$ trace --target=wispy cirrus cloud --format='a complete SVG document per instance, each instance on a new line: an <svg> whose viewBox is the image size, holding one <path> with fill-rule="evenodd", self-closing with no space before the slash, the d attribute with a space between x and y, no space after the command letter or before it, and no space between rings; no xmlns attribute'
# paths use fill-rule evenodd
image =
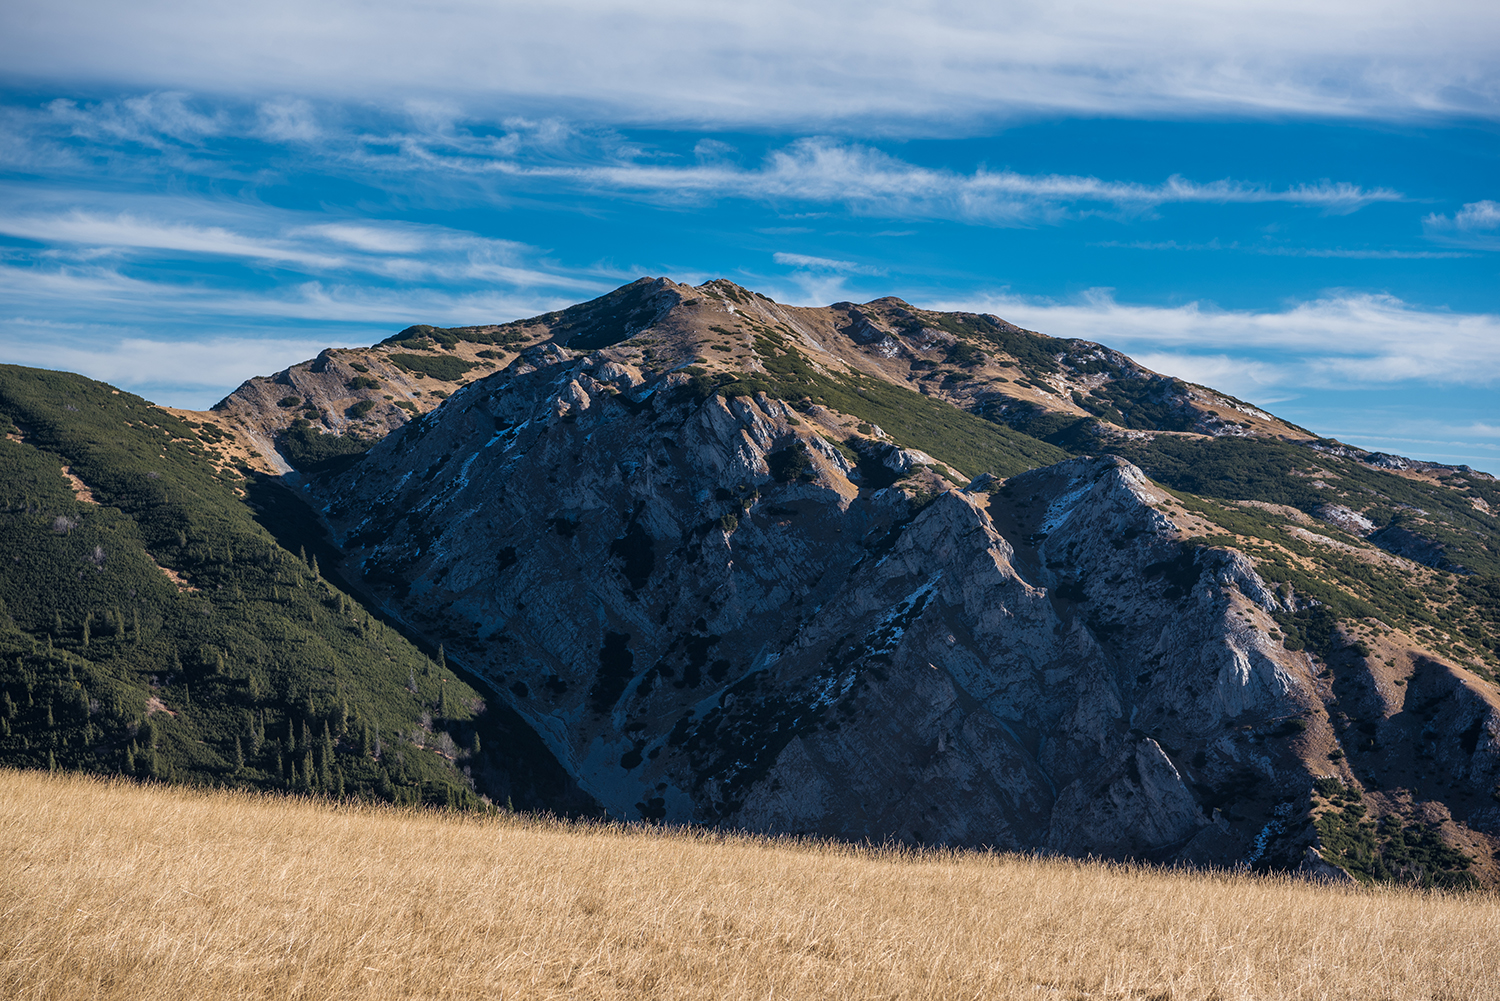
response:
<svg viewBox="0 0 1500 1001"><path fill-rule="evenodd" d="M1252 397L1270 392L1365 388L1423 381L1468 386L1489 386L1500 382L1500 315L1424 309L1387 294L1334 293L1276 310L1225 310L1200 302L1169 306L1120 303L1110 290L1095 290L1074 300L1056 301L1005 295L947 302L943 308L979 309L1055 336L1084 338L1124 350L1157 369Z"/></svg>
<svg viewBox="0 0 1500 1001"><path fill-rule="evenodd" d="M772 256L774 263L794 269L787 278L797 290L796 294L784 293L782 298L812 304L824 304L846 298L846 280L852 276L876 276L885 274L884 269L857 262L789 252L775 252Z"/></svg>
<svg viewBox="0 0 1500 1001"><path fill-rule="evenodd" d="M280 209L246 201L0 185L0 234L42 245L26 254L44 261L95 261L108 256L131 262L171 259L222 259L255 267L272 266L311 277L365 274L399 280L450 283L501 282L514 287L538 287L589 293L608 286L599 274L540 266L542 252L521 242L487 237L446 227L405 221L333 216L325 213Z"/></svg>
<svg viewBox="0 0 1500 1001"><path fill-rule="evenodd" d="M1090 246L1157 251L1176 251L1193 253L1226 251L1271 256L1361 260L1439 260L1469 257L1474 255L1463 251L1448 251L1406 250L1383 248L1300 247L1269 244L1242 244L1236 241L1227 242L1213 241L1198 243L1187 243L1170 240L1166 241L1097 241Z"/></svg>
<svg viewBox="0 0 1500 1001"><path fill-rule="evenodd" d="M1344 182L1325 181L1278 188L1226 179L1200 183L1175 175L1155 184L1107 180L1091 176L1055 174L1036 175L982 168L968 173L917 166L872 147L811 137L770 153L762 165L749 169L725 164L681 166L634 162L614 165L536 166L501 159L465 162L462 170L499 172L519 177L565 178L592 188L670 197L738 198L842 205L857 213L894 218L936 218L997 225L1024 225L1059 220L1102 207L1139 212L1172 203L1225 204L1281 203L1315 208L1332 213L1349 213L1376 202L1402 201L1403 194L1386 188L1369 189Z"/></svg>
<svg viewBox="0 0 1500 1001"><path fill-rule="evenodd" d="M516 183L559 182L585 190L638 196L665 203L690 203L722 198L837 205L862 214L898 218L934 218L997 225L1055 221L1104 208L1135 213L1168 204L1289 204L1343 215L1374 203L1405 201L1401 192L1328 180L1277 187L1231 179L1199 182L1175 174L1153 184L1068 174L1032 174L982 167L966 172L919 166L868 145L826 137L806 137L769 152L760 164L748 167L716 157L689 164L661 162L635 146L576 132L557 122L544 134L532 122L515 122L503 138L450 132L439 136L404 135L398 144L392 137L348 137L344 156L369 171L403 175L415 173L474 179L501 177Z"/></svg>
<svg viewBox="0 0 1500 1001"><path fill-rule="evenodd" d="M850 261L786 252L774 252L773 259L776 263L801 269L849 274L875 275L884 274L883 269Z"/></svg>
<svg viewBox="0 0 1500 1001"><path fill-rule="evenodd" d="M1487 199L1463 205L1459 211L1450 216L1437 213L1430 214L1423 219L1423 227L1426 235L1437 242L1485 251L1500 249L1500 202Z"/></svg>
<svg viewBox="0 0 1500 1001"><path fill-rule="evenodd" d="M1500 229L1500 204L1492 200L1483 200L1477 202L1465 204L1460 211L1451 217L1435 213L1426 217L1424 222L1431 230L1464 232L1487 231Z"/></svg>
<svg viewBox="0 0 1500 1001"><path fill-rule="evenodd" d="M287 139L271 160L290 157L297 165L384 186L394 194L417 190L444 202L505 204L520 198L565 192L687 210L729 198L779 206L827 207L875 218L952 221L998 227L1058 224L1094 215L1135 217L1166 205L1288 205L1343 216L1374 204L1406 201L1402 191L1327 179L1278 186L1231 178L1196 180L1175 173L1152 183L1064 173L1035 174L980 165L969 171L936 168L913 163L868 144L827 137L805 137L769 151L756 163L742 164L725 143L699 141L691 162L626 140L610 129L581 127L559 119L507 118L498 129L430 109L357 127L347 121L316 122L309 106L282 102L229 112L177 112L176 94L165 116L153 101L116 101L87 106L57 101L26 115L13 110L5 126L12 137L0 150L13 160L49 155L60 164L71 157L87 172L100 156L116 159L121 173L196 173L208 178L244 175L231 152L237 142L265 137L267 116L302 138ZM174 131L151 132L163 116Z"/></svg>
<svg viewBox="0 0 1500 1001"><path fill-rule="evenodd" d="M1060 6L1032 0L1003 4L761 0L738 5L667 2L647 6L622 0L513 0L500 4L460 0L437 9L381 0L269 0L249 6L221 0L192 4L153 0L123 5L96 0L11 0L0 19L0 63L13 80L81 80L133 89L311 97L397 106L410 101L483 113L499 106L569 108L595 120L642 124L729 124L811 131L836 123L879 122L885 129L930 133L1026 114L1170 116L1216 114L1361 118L1494 117L1500 109L1500 76L1493 57L1499 17L1491 6L1452 0L1384 8L1378 18L1350 0L1288 6L1260 0L1213 4L1160 0L1126 7L1100 0Z"/></svg>

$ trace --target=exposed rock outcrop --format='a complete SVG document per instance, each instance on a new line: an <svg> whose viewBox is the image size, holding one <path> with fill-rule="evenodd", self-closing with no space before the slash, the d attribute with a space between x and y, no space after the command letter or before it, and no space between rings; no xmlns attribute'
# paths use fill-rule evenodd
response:
<svg viewBox="0 0 1500 1001"><path fill-rule="evenodd" d="M1425 825L1452 842L1499 827L1490 627L1413 636L1412 603L1454 601L1436 574L1488 567L1491 481L1466 469L1383 457L1319 438L1237 399L1152 372L1102 345L1047 337L984 314L936 313L893 299L793 308L720 279L694 287L644 278L590 302L496 327L409 329L366 353L336 352L241 388L220 411L226 420L321 455L314 432L389 435L360 460L329 459L298 484L322 510L347 557L345 570L396 616L484 676L612 816L778 831L1299 869L1347 864L1317 833L1319 779L1364 789L1371 816ZM1463 494L1461 516L1407 502L1413 480ZM1127 460L1086 455L1121 450L1175 487L1169 495ZM1377 468L1403 488L1370 489L1364 475Z"/></svg>
<svg viewBox="0 0 1500 1001"><path fill-rule="evenodd" d="M920 509L902 489L865 490L848 478L853 467L783 404L764 396L700 399L669 382L642 393L611 392L597 376L627 374L563 358L529 373L463 387L440 412L376 447L355 469L319 486L350 559L403 619L446 636L448 652L486 675L613 815L864 838L1168 857L1212 829L1224 863L1243 853L1275 799L1301 794L1312 780L1296 755L1258 742L1257 730L1320 711L1306 654L1287 652L1268 633L1275 597L1239 553L1190 545L1160 508L1167 497L1124 460L1082 458L1011 478L993 494L945 489ZM810 469L789 483L774 479L767 459L793 442L805 443Z"/></svg>

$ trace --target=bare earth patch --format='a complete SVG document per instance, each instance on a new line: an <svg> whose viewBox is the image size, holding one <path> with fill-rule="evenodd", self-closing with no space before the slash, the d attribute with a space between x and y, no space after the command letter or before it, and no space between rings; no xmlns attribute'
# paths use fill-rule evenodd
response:
<svg viewBox="0 0 1500 1001"><path fill-rule="evenodd" d="M61 475L68 480L77 499L83 503L98 504L89 487L77 476L72 472L70 466L61 466Z"/></svg>

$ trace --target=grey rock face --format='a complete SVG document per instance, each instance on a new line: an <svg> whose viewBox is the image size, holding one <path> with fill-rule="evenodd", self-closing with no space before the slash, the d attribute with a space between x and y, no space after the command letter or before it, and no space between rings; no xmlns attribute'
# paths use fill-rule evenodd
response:
<svg viewBox="0 0 1500 1001"><path fill-rule="evenodd" d="M919 510L901 489L860 489L849 464L808 422L766 396L700 400L672 380L630 394L631 373L586 369L577 359L536 357L537 370L465 386L440 411L383 441L356 468L321 487L348 557L394 614L445 639L448 655L488 677L588 791L614 816L735 826L754 830L1128 856L1190 856L1230 864L1244 853L1274 801L1303 793L1312 780L1296 755L1259 737L1278 721L1321 712L1305 655L1286 651L1267 632L1275 598L1240 553L1191 546L1161 509L1166 497L1124 460L1081 458L1012 478L990 493L946 491ZM800 439L807 447L811 473L785 484L773 480L766 456Z"/></svg>
<svg viewBox="0 0 1500 1001"><path fill-rule="evenodd" d="M1322 520L1339 528L1359 536L1368 536L1375 528L1375 524L1361 514L1343 505L1325 504L1317 509L1316 514Z"/></svg>

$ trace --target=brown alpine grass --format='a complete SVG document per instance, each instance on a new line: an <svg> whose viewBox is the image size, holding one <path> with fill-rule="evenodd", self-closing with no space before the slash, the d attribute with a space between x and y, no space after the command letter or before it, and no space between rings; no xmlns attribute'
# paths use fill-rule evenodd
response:
<svg viewBox="0 0 1500 1001"><path fill-rule="evenodd" d="M1291 880L981 853L925 852L503 817L484 818L10 771L0 773L0 994L9 999L404 998L965 999L1486 999L1500 997L1500 902L1496 896L1332 887Z"/></svg>

